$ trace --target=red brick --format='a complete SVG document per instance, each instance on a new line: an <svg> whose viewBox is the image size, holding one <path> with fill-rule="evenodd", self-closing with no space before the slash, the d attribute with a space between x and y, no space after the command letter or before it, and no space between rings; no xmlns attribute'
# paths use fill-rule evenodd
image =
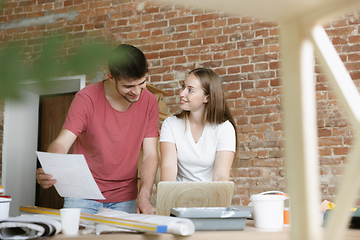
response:
<svg viewBox="0 0 360 240"><path fill-rule="evenodd" d="M169 22L170 26L174 25L178 25L192 23L193 21L193 17L191 16L187 16L189 17L174 18L169 20Z"/></svg>
<svg viewBox="0 0 360 240"><path fill-rule="evenodd" d="M168 73L170 71L170 67L159 67L157 68L150 68L149 71L149 75L154 74L161 74Z"/></svg>
<svg viewBox="0 0 360 240"><path fill-rule="evenodd" d="M229 27L224 27L223 30L223 34L232 34L240 32L238 31L240 30L238 26L231 26Z"/></svg>
<svg viewBox="0 0 360 240"><path fill-rule="evenodd" d="M269 52L271 53L275 53L273 52L278 53L280 50L279 45L270 45L269 48Z"/></svg>
<svg viewBox="0 0 360 240"><path fill-rule="evenodd" d="M204 53L208 52L208 48L204 46L199 47L189 48L188 48L184 50L184 54L187 55L191 55Z"/></svg>
<svg viewBox="0 0 360 240"><path fill-rule="evenodd" d="M229 18L228 19L228 25L239 24L240 22L240 18L238 17L231 17Z"/></svg>
<svg viewBox="0 0 360 240"><path fill-rule="evenodd" d="M339 28L328 30L330 29L326 30L326 34L327 33L329 37L333 36L350 35L351 35L351 34L355 29L356 31L356 28L352 26L347 27Z"/></svg>
<svg viewBox="0 0 360 240"><path fill-rule="evenodd" d="M269 87L269 80L259 80L255 82L255 88L265 88Z"/></svg>
<svg viewBox="0 0 360 240"><path fill-rule="evenodd" d="M263 46L261 47L256 47L255 50L255 55L259 55L268 53L269 52L268 50L268 46Z"/></svg>
<svg viewBox="0 0 360 240"><path fill-rule="evenodd" d="M255 132L255 128L254 125L245 125L241 126L241 131L242 133L246 133Z"/></svg>
<svg viewBox="0 0 360 240"><path fill-rule="evenodd" d="M190 46L197 46L202 44L202 40L200 39L193 39L191 40L190 41Z"/></svg>
<svg viewBox="0 0 360 240"><path fill-rule="evenodd" d="M273 106L256 106L258 107L254 107L250 109L246 110L245 114L248 115L266 114L274 113L275 109Z"/></svg>
<svg viewBox="0 0 360 240"><path fill-rule="evenodd" d="M347 45L342 47L342 52L359 52L360 50L360 44L356 44L354 45L349 45L351 46Z"/></svg>
<svg viewBox="0 0 360 240"><path fill-rule="evenodd" d="M348 60L351 61L360 61L360 54L358 53L351 53L353 54L348 54Z"/></svg>
<svg viewBox="0 0 360 240"><path fill-rule="evenodd" d="M259 63L255 64L255 71L260 71L269 70L269 64L265 62L266 63Z"/></svg>
<svg viewBox="0 0 360 240"><path fill-rule="evenodd" d="M205 62L201 65L204 67L207 68L213 68L220 67L222 62L220 61L210 61L209 62Z"/></svg>
<svg viewBox="0 0 360 240"><path fill-rule="evenodd" d="M254 65L250 64L251 65L242 65L241 67L241 71L242 73L253 72L254 70Z"/></svg>
<svg viewBox="0 0 360 240"><path fill-rule="evenodd" d="M342 163L341 159L340 158L324 157L320 157L320 165L338 165Z"/></svg>
<svg viewBox="0 0 360 240"><path fill-rule="evenodd" d="M247 57L244 57L240 58L236 58L228 59L224 60L223 64L224 66L239 65L249 63L249 58Z"/></svg>
<svg viewBox="0 0 360 240"><path fill-rule="evenodd" d="M165 74L163 77L163 81L171 81L175 79L174 75L172 74Z"/></svg>
<svg viewBox="0 0 360 240"><path fill-rule="evenodd" d="M157 21L159 22L154 22L146 24L145 25L145 29L156 28L167 27L168 23L167 21Z"/></svg>
<svg viewBox="0 0 360 240"><path fill-rule="evenodd" d="M254 141L263 140L264 138L264 133L250 133L249 136L249 140ZM256 155L257 158L268 158L268 150L259 150Z"/></svg>
<svg viewBox="0 0 360 240"><path fill-rule="evenodd" d="M174 58L167 58L162 60L161 59L162 66L164 66L173 65L175 61Z"/></svg>
<svg viewBox="0 0 360 240"><path fill-rule="evenodd" d="M183 40L185 41L180 41L176 43L177 47L178 48L182 48L190 46L189 45L189 41L187 40Z"/></svg>
<svg viewBox="0 0 360 240"><path fill-rule="evenodd" d="M188 30L193 31L200 30L201 26L200 23L193 23L195 24L191 24L187 25L188 29Z"/></svg>
<svg viewBox="0 0 360 240"><path fill-rule="evenodd" d="M344 45L348 43L348 41L346 37L344 36L340 37L335 37L331 39L333 40L331 40L333 45Z"/></svg>
<svg viewBox="0 0 360 240"><path fill-rule="evenodd" d="M283 161L278 159L270 160L271 159L261 160L258 159L253 161L255 162L253 163L255 167L279 167L283 166ZM266 179L263 178L264 181L267 182L270 180Z"/></svg>
<svg viewBox="0 0 360 240"><path fill-rule="evenodd" d="M191 39L195 38L195 34L192 32L185 32L181 33L174 33L172 36L172 40L178 40L187 39Z"/></svg>
<svg viewBox="0 0 360 240"><path fill-rule="evenodd" d="M276 60L278 59L277 54L262 54L264 55L252 56L251 58L253 62L257 62L270 61Z"/></svg>
<svg viewBox="0 0 360 240"><path fill-rule="evenodd" d="M201 25L201 29L213 28L212 27L214 26L214 22L212 21L205 21L207 22L202 22Z"/></svg>
<svg viewBox="0 0 360 240"><path fill-rule="evenodd" d="M183 50L174 50L172 51L168 51L160 52L160 53L159 57L162 58L170 57L174 56L178 56L183 55Z"/></svg>
<svg viewBox="0 0 360 240"><path fill-rule="evenodd" d="M237 117L235 116L236 121L238 125L243 124L248 124L249 122L247 117Z"/></svg>
<svg viewBox="0 0 360 240"><path fill-rule="evenodd" d="M227 71L228 74L231 74L240 73L240 67L229 67Z"/></svg>
<svg viewBox="0 0 360 240"><path fill-rule="evenodd" d="M222 36L217 36L216 38L216 42L219 43L219 44L228 42L228 36L224 35Z"/></svg>
<svg viewBox="0 0 360 240"><path fill-rule="evenodd" d="M330 136L332 135L332 131L329 129L318 129L318 136L321 137Z"/></svg>
<svg viewBox="0 0 360 240"><path fill-rule="evenodd" d="M163 30L161 29L155 29L151 31L151 36L158 36L163 34Z"/></svg>
<svg viewBox="0 0 360 240"><path fill-rule="evenodd" d="M322 156L331 156L332 154L332 152L330 148L320 148L319 151L319 155Z"/></svg>
<svg viewBox="0 0 360 240"><path fill-rule="evenodd" d="M275 72L271 71L266 71L262 72L259 72L249 73L248 78L249 76L249 80L254 80L268 78L274 78L275 76Z"/></svg>
<svg viewBox="0 0 360 240"><path fill-rule="evenodd" d="M226 58L226 53L222 52L217 52L213 54L214 61L215 60L227 59Z"/></svg>
<svg viewBox="0 0 360 240"><path fill-rule="evenodd" d="M251 168L251 170L250 168L248 172L249 176L250 177L262 177L263 175L263 170L260 168Z"/></svg>
<svg viewBox="0 0 360 240"><path fill-rule="evenodd" d="M276 36L280 35L279 32L279 28L277 27L278 28L274 28L270 29L270 36L275 36L276 34Z"/></svg>
<svg viewBox="0 0 360 240"><path fill-rule="evenodd" d="M246 49L242 49L240 50L241 52L242 57L243 56L247 56L254 55L254 48L248 48Z"/></svg>
<svg viewBox="0 0 360 240"><path fill-rule="evenodd" d="M264 100L260 98L255 99L251 100L249 102L250 107L251 106L257 106L264 105Z"/></svg>
<svg viewBox="0 0 360 240"><path fill-rule="evenodd" d="M185 56L181 56L179 57L175 57L175 64L177 64L186 63L187 61Z"/></svg>
<svg viewBox="0 0 360 240"><path fill-rule="evenodd" d="M211 20L215 20L220 18L220 14L218 13L209 13L211 14L206 14L195 16L195 21L198 22Z"/></svg>
<svg viewBox="0 0 360 240"><path fill-rule="evenodd" d="M278 121L279 119L278 114L273 114L269 115L266 115L264 121L265 123L274 122Z"/></svg>
<svg viewBox="0 0 360 240"><path fill-rule="evenodd" d="M240 83L238 82L233 82L231 83L225 83L223 84L224 90L225 91L239 90L240 88Z"/></svg>
<svg viewBox="0 0 360 240"><path fill-rule="evenodd" d="M226 19L218 19L214 20L214 27L222 27L226 26Z"/></svg>
<svg viewBox="0 0 360 240"><path fill-rule="evenodd" d="M334 148L334 155L346 155L348 154L350 149L347 147L336 147L338 148Z"/></svg>
<svg viewBox="0 0 360 240"><path fill-rule="evenodd" d="M242 39L245 40L253 39L255 36L254 32L243 32L242 35Z"/></svg>
<svg viewBox="0 0 360 240"><path fill-rule="evenodd" d="M203 45L205 45L214 44L215 42L215 38L213 37L209 37L207 38L203 38Z"/></svg>
<svg viewBox="0 0 360 240"><path fill-rule="evenodd" d="M227 58L232 58L241 56L240 55L240 50L236 49L237 50L229 50L227 53Z"/></svg>
<svg viewBox="0 0 360 240"><path fill-rule="evenodd" d="M254 84L251 80L251 82L241 82L241 90L249 89L254 88Z"/></svg>
<svg viewBox="0 0 360 240"><path fill-rule="evenodd" d="M270 125L266 124L261 124L257 126L256 129L257 132L269 132L271 128Z"/></svg>
<svg viewBox="0 0 360 240"><path fill-rule="evenodd" d="M326 138L319 138L319 146L334 146L341 145L342 143L342 142L341 138L337 137L328 137Z"/></svg>
<svg viewBox="0 0 360 240"><path fill-rule="evenodd" d="M279 37L277 36L273 37L270 37L265 39L265 45L274 44L278 44L279 42Z"/></svg>
<svg viewBox="0 0 360 240"><path fill-rule="evenodd" d="M266 28L271 28L279 26L274 22L256 22L252 24L251 27L252 30L256 30Z"/></svg>
<svg viewBox="0 0 360 240"><path fill-rule="evenodd" d="M263 44L264 40L262 39L256 39L252 40L242 41L238 42L237 46L239 49L249 47L255 47Z"/></svg>
<svg viewBox="0 0 360 240"><path fill-rule="evenodd" d="M241 97L241 92L233 91L231 92L225 92L225 98L228 99L236 99L240 97Z"/></svg>
<svg viewBox="0 0 360 240"><path fill-rule="evenodd" d="M199 55L194 55L192 56L188 56L187 58L189 63L190 62L198 62L200 59Z"/></svg>
<svg viewBox="0 0 360 240"><path fill-rule="evenodd" d="M269 32L266 28L266 30L260 30L255 32L255 36L258 37L268 37L269 36Z"/></svg>
<svg viewBox="0 0 360 240"><path fill-rule="evenodd" d="M201 54L200 56L200 60L203 61L209 61L213 59L212 55L210 54ZM218 60L218 59L214 57L214 60Z"/></svg>

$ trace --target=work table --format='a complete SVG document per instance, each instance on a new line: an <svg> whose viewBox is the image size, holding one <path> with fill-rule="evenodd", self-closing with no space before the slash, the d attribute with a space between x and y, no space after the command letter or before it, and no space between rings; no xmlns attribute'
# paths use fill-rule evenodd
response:
<svg viewBox="0 0 360 240"><path fill-rule="evenodd" d="M231 239L237 240L241 239L242 240L273 240L286 240L290 239L290 227L284 227L282 232L264 232L254 227L254 222L251 220L247 220L245 229L242 231L197 231L192 235L186 237L177 235L169 234L160 234L146 233L142 234L126 233L116 233L96 235L95 234L87 235L79 235L74 237L70 236L65 236L60 234L54 237L56 239L60 239L65 238L68 240L72 239L77 240L99 240L101 237L101 240L116 240L120 239L133 240L178 240L182 239L187 240L233 240ZM348 229L343 239L344 240L356 240L360 239L360 229Z"/></svg>

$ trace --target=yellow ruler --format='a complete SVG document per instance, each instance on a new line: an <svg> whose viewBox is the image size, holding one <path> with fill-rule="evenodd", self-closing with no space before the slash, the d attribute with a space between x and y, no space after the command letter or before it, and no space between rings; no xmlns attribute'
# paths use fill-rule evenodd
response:
<svg viewBox="0 0 360 240"><path fill-rule="evenodd" d="M80 219L86 221L97 223L107 224L124 228L137 231L144 232L167 233L167 225L161 225L149 223L138 221L123 219L110 217L106 217L97 215L81 213ZM51 215L60 217L60 210L56 209L46 208L34 206L20 206L20 211L33 213L40 214Z"/></svg>

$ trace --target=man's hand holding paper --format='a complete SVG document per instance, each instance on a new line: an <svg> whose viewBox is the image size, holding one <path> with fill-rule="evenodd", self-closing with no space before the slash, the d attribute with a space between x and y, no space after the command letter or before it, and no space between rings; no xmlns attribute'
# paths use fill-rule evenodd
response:
<svg viewBox="0 0 360 240"><path fill-rule="evenodd" d="M43 171L38 169L37 176L38 181L43 183L40 185L51 187L53 184L61 197L69 197L91 199L105 199L92 176L89 168L83 155L81 154L60 154L41 152L36 152L43 169ZM49 179L49 177L53 177L53 179Z"/></svg>

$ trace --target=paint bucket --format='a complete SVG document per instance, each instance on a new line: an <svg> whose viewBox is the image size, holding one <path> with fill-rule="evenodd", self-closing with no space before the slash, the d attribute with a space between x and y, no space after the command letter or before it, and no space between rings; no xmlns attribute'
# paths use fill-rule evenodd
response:
<svg viewBox="0 0 360 240"><path fill-rule="evenodd" d="M250 198L252 202L253 208L253 216L255 223L255 227L265 229L278 231L276 230L282 230L284 222L284 200L288 198L283 195L265 195L271 193L280 193L277 191L271 191L267 192L264 192L256 195L252 195Z"/></svg>
<svg viewBox="0 0 360 240"><path fill-rule="evenodd" d="M0 199L0 220L5 219L9 217L9 212L11 199L10 196L1 196Z"/></svg>

